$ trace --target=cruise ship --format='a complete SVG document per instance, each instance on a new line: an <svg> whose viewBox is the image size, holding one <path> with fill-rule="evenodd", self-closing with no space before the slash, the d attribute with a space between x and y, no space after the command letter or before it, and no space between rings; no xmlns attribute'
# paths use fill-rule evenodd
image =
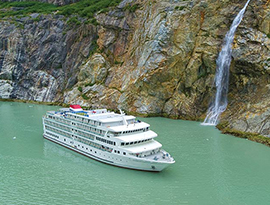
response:
<svg viewBox="0 0 270 205"><path fill-rule="evenodd" d="M62 108L58 111L48 111L43 119L44 138L91 158L108 164L125 168L147 171L161 171L175 162L168 152L164 151L161 144L155 140L157 134L150 129L150 124L136 120L135 116L127 115L120 110L120 114L113 112L107 111L107 109L84 110L78 105L70 105L70 108Z"/></svg>

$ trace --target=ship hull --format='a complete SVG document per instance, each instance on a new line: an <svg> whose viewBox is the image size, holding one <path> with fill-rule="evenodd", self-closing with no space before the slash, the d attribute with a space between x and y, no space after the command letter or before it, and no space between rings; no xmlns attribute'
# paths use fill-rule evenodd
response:
<svg viewBox="0 0 270 205"><path fill-rule="evenodd" d="M74 144L74 141L71 145L63 141L61 138L57 139L44 133L43 137L48 140L58 144L85 156L103 163L123 168L138 170L143 171L157 172L161 171L167 167L171 164L175 163L173 162L160 162L145 160L137 158L125 156L120 156L116 154L107 152L91 147L87 147L85 144L79 143Z"/></svg>

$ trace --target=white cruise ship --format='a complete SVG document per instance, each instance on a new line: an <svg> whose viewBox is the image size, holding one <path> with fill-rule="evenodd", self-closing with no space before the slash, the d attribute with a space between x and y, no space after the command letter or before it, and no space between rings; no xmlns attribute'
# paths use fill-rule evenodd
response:
<svg viewBox="0 0 270 205"><path fill-rule="evenodd" d="M48 111L43 118L44 139L45 138L93 159L109 164L121 167L147 171L160 171L176 161L167 152L162 149L162 145L154 139L157 135L156 133L150 130L149 124L136 120L134 116L126 115L120 110L121 114L108 111L106 109L88 110L84 110L78 105L71 105L70 108L63 108L58 111Z"/></svg>

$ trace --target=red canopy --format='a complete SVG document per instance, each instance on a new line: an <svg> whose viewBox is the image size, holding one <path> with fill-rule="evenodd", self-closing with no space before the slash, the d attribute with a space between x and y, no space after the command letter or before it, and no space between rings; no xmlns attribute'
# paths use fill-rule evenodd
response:
<svg viewBox="0 0 270 205"><path fill-rule="evenodd" d="M70 108L77 109L83 109L79 106L81 105L70 105Z"/></svg>

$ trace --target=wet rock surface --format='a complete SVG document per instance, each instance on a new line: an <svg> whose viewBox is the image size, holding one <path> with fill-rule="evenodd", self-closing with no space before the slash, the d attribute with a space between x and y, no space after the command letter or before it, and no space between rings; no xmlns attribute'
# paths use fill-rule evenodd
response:
<svg viewBox="0 0 270 205"><path fill-rule="evenodd" d="M67 24L68 19L55 15L39 15L40 21L34 21L33 17L29 17L13 20L0 21L0 98L8 98L29 99L39 101L57 101L67 103L76 103L94 108L103 107L114 109L120 108L133 113L169 116L167 117L197 120L204 118L211 98L215 94L212 87L216 68L216 59L224 38L234 18L246 2L238 0L234 1L226 0L222 1L204 0L206 1L159 0L153 1L125 0L116 8L106 13L96 14L98 25L84 24L77 26ZM267 120L269 116L270 84L269 74L270 70L270 3L266 0L250 2L242 22L238 28L233 45L233 57L230 73L229 105L221 120L228 122L228 127L244 131L257 132L264 135L269 135L270 126Z"/></svg>

